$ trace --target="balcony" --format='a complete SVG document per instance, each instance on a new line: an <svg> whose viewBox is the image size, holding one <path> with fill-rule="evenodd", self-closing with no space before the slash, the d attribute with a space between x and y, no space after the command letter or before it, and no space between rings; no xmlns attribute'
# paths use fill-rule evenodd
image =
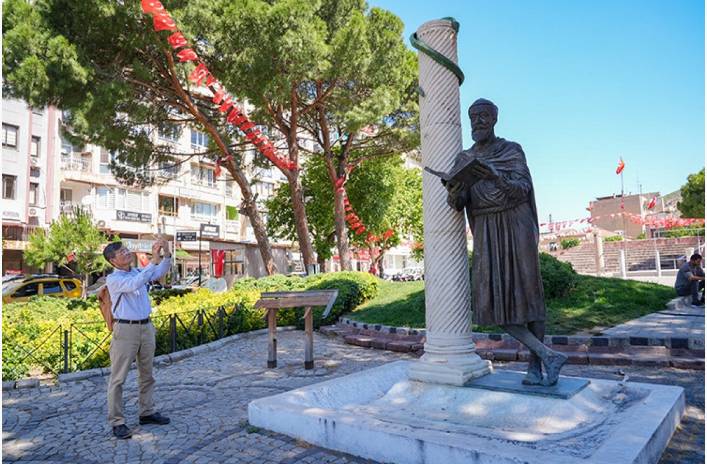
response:
<svg viewBox="0 0 707 464"><path fill-rule="evenodd" d="M91 157L82 157L67 155L62 155L61 160L61 166L62 170L75 172L90 173L91 171Z"/></svg>

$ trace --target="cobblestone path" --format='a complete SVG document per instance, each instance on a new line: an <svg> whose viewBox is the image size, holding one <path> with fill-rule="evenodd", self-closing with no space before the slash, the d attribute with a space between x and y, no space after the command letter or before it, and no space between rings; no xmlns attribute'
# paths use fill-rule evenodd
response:
<svg viewBox="0 0 707 464"><path fill-rule="evenodd" d="M312 446L285 436L249 427L247 423L247 404L252 400L408 357L397 353L354 347L334 338L315 335L315 370L303 370L303 337L301 332L283 332L278 335L278 369L265 369L266 335L249 336L211 352L203 353L170 365L156 368L156 399L159 410L173 420L168 426L137 425L137 405L136 372L131 370L124 393L128 425L136 428L132 440L115 440L106 421L106 377L98 377L56 386L3 391L3 462L84 464L161 463L245 463L270 464L371 462L362 459ZM704 461L704 372L669 369L623 367L632 380L677 385L686 387L688 408L680 430L675 435L660 464L696 463ZM568 366L563 374L619 379L614 366ZM497 367L523 368L520 363Z"/></svg>

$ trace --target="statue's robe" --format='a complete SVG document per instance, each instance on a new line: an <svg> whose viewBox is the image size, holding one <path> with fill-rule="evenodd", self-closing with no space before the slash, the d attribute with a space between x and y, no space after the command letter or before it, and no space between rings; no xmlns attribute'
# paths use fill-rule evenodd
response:
<svg viewBox="0 0 707 464"><path fill-rule="evenodd" d="M473 236L472 283L472 301L473 323L481 325L525 324L532 321L544 321L546 313L543 288L539 265L538 245L539 237L538 219L531 176L521 146L517 143L498 138L481 151L475 146L458 154L455 163L468 162L468 158L479 158L495 168L500 176L496 180L482 179L470 187L464 187L458 194L449 196L448 204L459 211L465 208Z"/></svg>

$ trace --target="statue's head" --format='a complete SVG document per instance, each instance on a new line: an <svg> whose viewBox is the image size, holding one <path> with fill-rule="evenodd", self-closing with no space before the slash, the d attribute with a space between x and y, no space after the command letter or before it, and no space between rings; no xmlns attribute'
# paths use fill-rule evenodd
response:
<svg viewBox="0 0 707 464"><path fill-rule="evenodd" d="M482 143L495 136L494 131L494 127L497 121L498 109L494 103L486 99L480 98L473 103L469 108L468 113L471 122L472 134L472 139L476 142Z"/></svg>

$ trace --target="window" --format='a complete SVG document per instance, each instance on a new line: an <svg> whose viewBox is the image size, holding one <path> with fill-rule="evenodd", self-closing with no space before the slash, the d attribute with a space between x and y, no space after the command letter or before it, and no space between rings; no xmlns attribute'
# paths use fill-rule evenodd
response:
<svg viewBox="0 0 707 464"><path fill-rule="evenodd" d="M39 283L33 282L34 283L29 283L19 288L13 295L13 297L28 297L37 295L38 291Z"/></svg>
<svg viewBox="0 0 707 464"><path fill-rule="evenodd" d="M209 137L205 133L192 129L191 132L191 141L192 147L207 148L209 141Z"/></svg>
<svg viewBox="0 0 707 464"><path fill-rule="evenodd" d="M234 221L238 220L239 215L238 210L236 206L226 206L226 219L230 221Z"/></svg>
<svg viewBox="0 0 707 464"><path fill-rule="evenodd" d="M50 294L54 294L63 293L63 291L58 280L54 280L50 281L47 281L43 282L43 294L45 295Z"/></svg>
<svg viewBox="0 0 707 464"><path fill-rule="evenodd" d="M158 128L158 137L161 139L174 142L178 141L181 131L181 129L176 125L167 123Z"/></svg>
<svg viewBox="0 0 707 464"><path fill-rule="evenodd" d="M67 203L71 203L72 201L72 190L70 189L61 189L60 192L60 201L62 204Z"/></svg>
<svg viewBox="0 0 707 464"><path fill-rule="evenodd" d="M37 183L30 183L29 196L29 205L32 206L37 206L38 204L39 188L39 184Z"/></svg>
<svg viewBox="0 0 707 464"><path fill-rule="evenodd" d="M15 199L16 193L16 189L17 177L12 175L2 175L3 185L3 199Z"/></svg>
<svg viewBox="0 0 707 464"><path fill-rule="evenodd" d="M159 195L158 204L159 214L166 216L178 216L178 199L174 197Z"/></svg>
<svg viewBox="0 0 707 464"><path fill-rule="evenodd" d="M219 206L215 204L197 202L193 202L191 214L193 219L195 217L200 217L213 219L217 219L219 211Z"/></svg>
<svg viewBox="0 0 707 464"><path fill-rule="evenodd" d="M61 154L65 155L69 155L73 153L74 152L74 148L72 144L66 138L62 137L61 140L62 143L61 148Z"/></svg>
<svg viewBox="0 0 707 464"><path fill-rule="evenodd" d="M31 167L30 170L30 177L34 177L36 178L40 177L40 168L36 167Z"/></svg>
<svg viewBox="0 0 707 464"><path fill-rule="evenodd" d="M149 193L146 192L134 191L123 189L118 189L115 200L115 208L123 210L142 212L150 212L149 197Z"/></svg>
<svg viewBox="0 0 707 464"><path fill-rule="evenodd" d="M30 155L33 157L38 157L40 156L40 152L41 138L38 136L32 136L31 139L30 151Z"/></svg>
<svg viewBox="0 0 707 464"><path fill-rule="evenodd" d="M200 185L210 187L216 187L215 174L214 169L202 166L196 165L192 165L191 170L191 175L192 183L196 185Z"/></svg>
<svg viewBox="0 0 707 464"><path fill-rule="evenodd" d="M106 187L96 187L96 204L97 208L102 209L107 209L111 210L114 209L114 203L115 197L113 189Z"/></svg>
<svg viewBox="0 0 707 464"><path fill-rule="evenodd" d="M106 149L101 149L99 161L99 173L104 174L110 174L111 172L110 167L110 163L111 155Z"/></svg>
<svg viewBox="0 0 707 464"><path fill-rule="evenodd" d="M42 114L43 116L43 108L30 107L33 114L41 116Z"/></svg>
<svg viewBox="0 0 707 464"><path fill-rule="evenodd" d="M73 290L77 288L77 286L74 281L68 280L63 280L62 282L66 290L69 291Z"/></svg>
<svg viewBox="0 0 707 464"><path fill-rule="evenodd" d="M19 127L7 124L2 123L2 145L6 147L17 148L17 142Z"/></svg>

